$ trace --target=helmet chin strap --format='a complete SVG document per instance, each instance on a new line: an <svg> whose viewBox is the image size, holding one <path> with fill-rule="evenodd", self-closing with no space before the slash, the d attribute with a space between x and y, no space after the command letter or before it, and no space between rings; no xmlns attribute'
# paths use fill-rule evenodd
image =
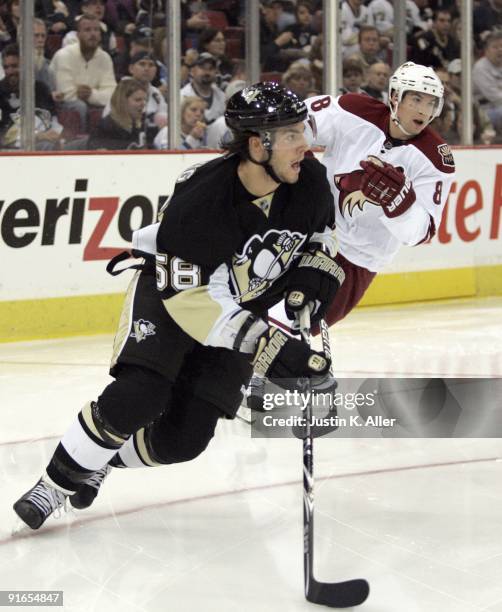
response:
<svg viewBox="0 0 502 612"><path fill-rule="evenodd" d="M260 134L262 143L268 155L267 159L263 162L259 162L255 160L248 154L248 160L255 164L263 167L267 174L271 177L273 181L281 185L283 182L277 175L274 170L271 164L272 154L273 156L271 135L269 131Z"/></svg>
<svg viewBox="0 0 502 612"><path fill-rule="evenodd" d="M412 134L406 130L399 120L397 115L397 111L399 103L397 100L394 105L391 100L390 104L391 116L392 120L395 124L402 132L408 136L412 137L414 135Z"/></svg>

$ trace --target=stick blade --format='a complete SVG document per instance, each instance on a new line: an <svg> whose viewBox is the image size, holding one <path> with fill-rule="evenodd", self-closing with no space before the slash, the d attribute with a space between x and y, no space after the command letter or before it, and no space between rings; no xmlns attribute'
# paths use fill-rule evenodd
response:
<svg viewBox="0 0 502 612"><path fill-rule="evenodd" d="M369 583L363 579L358 579L337 583L325 583L319 582L311 578L309 581L309 587L306 595L306 599L311 602L317 604L335 608L348 608L357 606L363 603L367 598L369 594Z"/></svg>

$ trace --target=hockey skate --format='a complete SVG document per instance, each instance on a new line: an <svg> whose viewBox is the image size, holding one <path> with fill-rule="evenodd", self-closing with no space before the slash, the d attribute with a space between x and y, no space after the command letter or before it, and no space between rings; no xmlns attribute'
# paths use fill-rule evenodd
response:
<svg viewBox="0 0 502 612"><path fill-rule="evenodd" d="M248 386L243 392L243 397L236 416L241 420L249 424L253 424L255 420L252 410L263 411L263 398L267 379L263 377L253 374Z"/></svg>
<svg viewBox="0 0 502 612"><path fill-rule="evenodd" d="M80 485L77 490L69 499L72 506L77 509L84 509L90 506L96 497L102 484L112 468L112 467L108 464L96 472L88 479Z"/></svg>
<svg viewBox="0 0 502 612"><path fill-rule="evenodd" d="M30 528L35 530L41 527L47 518L61 508L66 511L66 500L70 492L66 493L56 487L42 476L35 486L26 493L13 505L13 509L23 522L27 524Z"/></svg>

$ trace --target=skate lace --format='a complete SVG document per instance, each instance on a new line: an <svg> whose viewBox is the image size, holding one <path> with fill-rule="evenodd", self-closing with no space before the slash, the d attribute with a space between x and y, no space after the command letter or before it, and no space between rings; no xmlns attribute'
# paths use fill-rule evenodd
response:
<svg viewBox="0 0 502 612"><path fill-rule="evenodd" d="M86 480L84 484L88 485L96 489L99 489L102 483L111 470L111 466L107 465L102 468L96 472Z"/></svg>
<svg viewBox="0 0 502 612"><path fill-rule="evenodd" d="M63 513L67 511L67 496L59 490L52 487L43 482L39 482L34 488L30 495L31 502L47 516L53 512L55 517L56 518L60 518Z"/></svg>

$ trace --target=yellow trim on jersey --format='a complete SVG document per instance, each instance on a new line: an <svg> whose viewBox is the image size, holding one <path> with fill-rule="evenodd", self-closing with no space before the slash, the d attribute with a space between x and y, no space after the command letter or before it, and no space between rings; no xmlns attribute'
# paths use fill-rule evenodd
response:
<svg viewBox="0 0 502 612"><path fill-rule="evenodd" d="M0 342L7 342L106 333L113 333L117 327L125 294L106 294L102 295L81 296L35 300L0 301ZM435 270L378 275L361 302L361 306L367 306L472 296L502 295L502 265L462 268L442 270ZM205 297L201 294L200 306L208 307L210 301L215 313L220 313L220 307L206 293ZM201 335L210 328L206 319L199 327ZM187 290L178 295L188 294L192 290ZM185 315L188 320L194 313ZM179 317L185 317L180 311ZM184 305L179 300L177 305ZM197 289L203 293L204 289Z"/></svg>
<svg viewBox="0 0 502 612"><path fill-rule="evenodd" d="M184 290L164 301L163 302L168 313L181 328L190 336L202 344L204 344L217 320L223 312L222 308L219 303L211 298L207 286Z"/></svg>

